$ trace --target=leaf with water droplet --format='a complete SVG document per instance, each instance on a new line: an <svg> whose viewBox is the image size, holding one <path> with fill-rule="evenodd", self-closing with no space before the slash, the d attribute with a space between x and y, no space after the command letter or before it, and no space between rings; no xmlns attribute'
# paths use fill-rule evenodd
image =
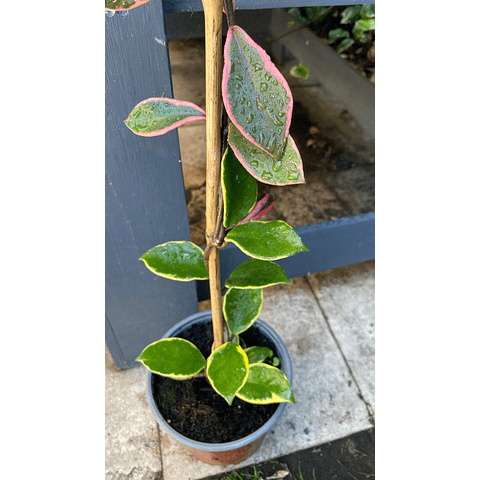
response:
<svg viewBox="0 0 480 480"><path fill-rule="evenodd" d="M189 102L165 98L149 98L136 105L125 121L126 126L136 135L148 137L162 135L186 123L205 119L205 111L193 103Z"/></svg>
<svg viewBox="0 0 480 480"><path fill-rule="evenodd" d="M228 146L222 161L221 171L224 202L224 226L228 228L238 223L251 212L256 203L258 192L256 180L251 176L237 159L232 149Z"/></svg>
<svg viewBox="0 0 480 480"><path fill-rule="evenodd" d="M130 10L137 7L149 2L151 0L105 0L105 10L110 11L125 11Z"/></svg>
<svg viewBox="0 0 480 480"><path fill-rule="evenodd" d="M284 222L276 220L271 222L253 221L249 221L238 226L231 230L225 237L226 241L234 243L239 249L249 256L261 260L276 260L288 257L303 251L309 251L293 228Z"/></svg>
<svg viewBox="0 0 480 480"><path fill-rule="evenodd" d="M286 81L270 59L265 50L258 45L237 25L228 30L225 46L225 62L222 81L222 93L226 110L230 119L241 133L251 142L277 160L283 156L291 122L293 106L293 98L289 87ZM247 105L256 105L258 110L253 119L234 106L234 102L239 102L241 97L247 98ZM278 136L277 142L264 143L261 139L270 139L272 134ZM231 66L236 63L235 75L231 75ZM240 87L237 79L239 75L244 78ZM281 135L277 134L279 125L282 129ZM281 117L286 117L280 126L279 121ZM258 133L254 135L253 126Z"/></svg>
<svg viewBox="0 0 480 480"><path fill-rule="evenodd" d="M268 154L264 150L259 148L245 138L235 125L230 124L229 129L228 142L238 160L252 176L260 182L275 185L288 185L305 183L302 159L293 139L290 135L288 136L283 156L279 159L275 160ZM263 136L261 141L267 145L279 138L272 134L268 142Z"/></svg>

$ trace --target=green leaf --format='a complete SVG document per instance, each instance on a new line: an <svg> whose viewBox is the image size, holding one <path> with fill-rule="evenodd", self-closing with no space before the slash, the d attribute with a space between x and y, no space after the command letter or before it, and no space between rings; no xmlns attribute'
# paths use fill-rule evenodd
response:
<svg viewBox="0 0 480 480"><path fill-rule="evenodd" d="M250 259L237 266L225 282L226 287L239 289L262 288L277 284L283 283L290 284L291 282L286 275L284 269L279 265L269 261L254 259Z"/></svg>
<svg viewBox="0 0 480 480"><path fill-rule="evenodd" d="M238 391L237 396L242 400L249 403L258 404L266 404L286 402L295 403L292 389L288 380L282 371L272 366L261 363L250 365L248 376L244 386Z"/></svg>
<svg viewBox="0 0 480 480"><path fill-rule="evenodd" d="M375 30L375 18L370 19L364 18L366 19L361 19L356 22L355 23L354 29L358 29L366 31Z"/></svg>
<svg viewBox="0 0 480 480"><path fill-rule="evenodd" d="M349 32L341 28L336 28L338 29L331 30L328 35L329 43L332 43L341 38L347 38L350 36Z"/></svg>
<svg viewBox="0 0 480 480"><path fill-rule="evenodd" d="M263 291L261 288L257 289L242 289L230 288L224 297L223 310L226 322L230 333L235 335L243 332L249 328L259 316L263 303Z"/></svg>
<svg viewBox="0 0 480 480"><path fill-rule="evenodd" d="M144 4L151 0L105 0L105 10L123 11L132 9Z"/></svg>
<svg viewBox="0 0 480 480"><path fill-rule="evenodd" d="M308 68L307 69L303 63L299 63L299 65L295 66L290 69L290 74L295 77L297 78L301 78L307 80L310 72Z"/></svg>
<svg viewBox="0 0 480 480"><path fill-rule="evenodd" d="M361 9L360 14L362 18L374 18L375 16L375 4L364 4Z"/></svg>
<svg viewBox="0 0 480 480"><path fill-rule="evenodd" d="M204 254L201 248L191 242L185 241L173 241L154 247L141 256L139 260L143 260L148 269L157 275L174 280L183 281L199 280L208 278L208 274L204 262Z"/></svg>
<svg viewBox="0 0 480 480"><path fill-rule="evenodd" d="M191 102L182 101L165 98L150 98L139 103L134 108L125 121L126 126L134 133L140 136L150 137L164 134L186 123L205 119L205 111Z"/></svg>
<svg viewBox="0 0 480 480"><path fill-rule="evenodd" d="M230 119L245 137L251 142L278 160L282 157L291 122L293 107L293 97L285 79L273 63L263 48L256 44L239 26L233 26L228 31L225 46L225 59L222 82L222 93L226 111Z"/></svg>
<svg viewBox="0 0 480 480"><path fill-rule="evenodd" d="M347 7L341 12L342 20L339 22L342 24L352 23L357 19L359 18L362 7L361 5L354 5L352 6Z"/></svg>
<svg viewBox="0 0 480 480"><path fill-rule="evenodd" d="M224 227L232 227L248 215L255 205L258 193L257 182L247 171L238 160L230 147L227 147L222 163L221 172L224 197Z"/></svg>
<svg viewBox="0 0 480 480"><path fill-rule="evenodd" d="M174 379L179 380L183 380L189 378L203 370L206 364L206 360L196 346L189 341L179 338L168 338L156 342L146 347L136 360L142 362L148 369L154 373Z"/></svg>
<svg viewBox="0 0 480 480"><path fill-rule="evenodd" d="M280 160L275 160L268 154L245 138L235 125L230 124L229 129L228 141L236 156L236 157L245 168L254 178L263 183L274 185L289 185L305 183L302 160L297 147L291 136L288 136L284 153Z"/></svg>
<svg viewBox="0 0 480 480"><path fill-rule="evenodd" d="M248 358L243 349L237 344L233 342L227 342L213 352L207 360L207 376L214 390L224 398L231 405L236 393L245 383L247 379L249 369Z"/></svg>
<svg viewBox="0 0 480 480"><path fill-rule="evenodd" d="M253 346L255 347L250 347L245 349L250 365L255 363L259 363L264 361L264 360L273 356L273 351L267 347Z"/></svg>
<svg viewBox="0 0 480 480"><path fill-rule="evenodd" d="M294 229L284 222L276 220L270 222L254 221L250 221L240 225L233 229L226 235L225 239L237 245L243 252L252 257L263 260L275 260L291 256L299 252L308 251L308 249L303 243Z"/></svg>
<svg viewBox="0 0 480 480"><path fill-rule="evenodd" d="M343 40L342 41L336 48L336 51L339 53L349 48L354 44L355 40L351 38L347 38Z"/></svg>

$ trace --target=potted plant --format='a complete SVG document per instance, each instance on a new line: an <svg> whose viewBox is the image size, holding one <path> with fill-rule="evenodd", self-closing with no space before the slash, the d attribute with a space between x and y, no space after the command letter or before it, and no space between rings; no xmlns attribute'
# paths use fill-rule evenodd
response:
<svg viewBox="0 0 480 480"><path fill-rule="evenodd" d="M176 281L210 280L211 311L194 315L176 325L163 338L148 345L137 358L149 371L147 388L151 407L160 426L175 438L191 448L193 454L206 463L221 464L239 463L254 452L289 402L294 404L291 364L284 344L275 332L258 318L263 302L263 288L280 283L291 283L281 266L273 261L308 250L292 227L281 221L259 221L273 207L273 199L268 195L257 202L257 181L275 185L288 185L304 183L302 159L289 131L292 116L293 98L287 83L264 50L235 24L233 0L203 0L205 17L206 65L206 111L189 102L165 98L149 98L135 106L124 123L135 135L148 136L161 135L188 122L206 120L207 137L206 230L207 245L204 251L192 242L175 240L153 247L140 258L153 273ZM189 438L170 425L169 414L162 414L157 395L167 407L195 385L223 409L218 422L210 430L216 433L230 414L241 415L240 424L250 424L255 416L260 418L260 426L234 440L221 441L217 438L204 442ZM251 258L238 266L225 282L226 294L221 296L219 252L228 242L232 242ZM106 0L106 9L129 10L150 0ZM202 416L210 407L197 406L197 399L186 393L186 417ZM222 5L229 27L224 47L222 43ZM222 49L225 55L223 69L221 63ZM172 384L182 387L174 392Z"/></svg>

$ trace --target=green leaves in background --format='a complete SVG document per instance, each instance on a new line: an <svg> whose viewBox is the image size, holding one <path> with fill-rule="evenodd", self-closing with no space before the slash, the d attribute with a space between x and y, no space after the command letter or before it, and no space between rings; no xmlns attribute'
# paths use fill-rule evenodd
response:
<svg viewBox="0 0 480 480"><path fill-rule="evenodd" d="M173 241L154 247L139 258L144 261L148 269L157 275L174 280L183 281L199 280L208 278L208 273L205 267L204 260L204 254L201 248L191 242L185 241Z"/></svg>
<svg viewBox="0 0 480 480"><path fill-rule="evenodd" d="M280 221L263 222L259 221L250 221L236 227L227 234L225 238L226 240L235 244L245 253L251 257L264 260L275 260L291 256L299 252L308 250L294 229L284 222Z"/></svg>
<svg viewBox="0 0 480 480"><path fill-rule="evenodd" d="M257 182L247 171L237 159L232 149L228 146L223 159L221 168L222 184L224 196L224 226L228 228L235 225L248 215L255 205L258 193Z"/></svg>
<svg viewBox="0 0 480 480"><path fill-rule="evenodd" d="M330 43L332 43L341 38L346 38L350 37L350 35L348 31L341 28L336 28L338 29L331 30L329 33L328 38Z"/></svg>
<svg viewBox="0 0 480 480"><path fill-rule="evenodd" d="M225 61L222 82L222 93L225 106L229 118L247 139L278 160L282 157L291 121L293 106L293 98L289 87L285 79L273 63L263 48L256 44L244 30L237 26L228 29L224 55Z"/></svg>
<svg viewBox="0 0 480 480"><path fill-rule="evenodd" d="M231 405L236 393L246 382L249 370L248 358L245 352L237 343L231 342L227 342L213 352L207 360L207 376L214 390L224 398Z"/></svg>
<svg viewBox="0 0 480 480"><path fill-rule="evenodd" d="M305 183L303 169L303 165L299 151L290 134L287 139L283 155L279 160L275 160L267 153L249 141L234 124L230 124L229 129L228 141L234 152L236 157L250 174L259 181L267 184L276 185L289 185Z"/></svg>
<svg viewBox="0 0 480 480"><path fill-rule="evenodd" d="M230 288L224 296L223 311L228 328L231 334L238 334L243 332L249 328L259 316L263 303L263 291L261 288L257 289L242 289Z"/></svg>
<svg viewBox="0 0 480 480"><path fill-rule="evenodd" d="M245 349L245 353L246 353L250 364L258 363L263 362L267 358L273 357L273 352L267 347L253 346L255 347L250 347Z"/></svg>
<svg viewBox="0 0 480 480"><path fill-rule="evenodd" d="M162 135L186 123L205 119L205 111L191 102L182 101L165 98L150 98L136 105L125 121L126 126L134 133L140 136L150 137L155 136Z"/></svg>
<svg viewBox="0 0 480 480"><path fill-rule="evenodd" d="M281 266L272 262L256 259L250 259L237 266L225 282L226 287L238 289L244 289L261 288L282 283L290 284L291 282L286 275L285 272Z"/></svg>
<svg viewBox="0 0 480 480"><path fill-rule="evenodd" d="M189 341L179 338L168 338L156 342L146 347L136 360L142 362L148 369L154 373L174 379L179 380L184 380L191 377L204 369L206 364L206 360L196 346Z"/></svg>
<svg viewBox="0 0 480 480"><path fill-rule="evenodd" d="M249 403L258 404L265 404L287 402L295 403L292 389L288 380L282 371L272 366L261 363L250 365L248 376L244 386L238 391L237 395L240 399Z"/></svg>

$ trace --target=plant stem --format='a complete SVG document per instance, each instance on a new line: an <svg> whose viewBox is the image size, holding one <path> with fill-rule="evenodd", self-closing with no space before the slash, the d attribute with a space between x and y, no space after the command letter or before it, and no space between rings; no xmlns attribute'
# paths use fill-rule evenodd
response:
<svg viewBox="0 0 480 480"><path fill-rule="evenodd" d="M232 0L224 0L224 2L223 2L226 15L228 28L230 28L235 25L235 12Z"/></svg>
<svg viewBox="0 0 480 480"><path fill-rule="evenodd" d="M206 185L206 225L207 247L211 242L216 228L218 209L221 156L221 144L222 106L221 87L222 65L222 0L202 0L205 19L205 58L206 80ZM213 350L223 345L223 320L221 304L220 268L219 255L219 250L214 245L209 254L208 263L213 332L214 336Z"/></svg>

